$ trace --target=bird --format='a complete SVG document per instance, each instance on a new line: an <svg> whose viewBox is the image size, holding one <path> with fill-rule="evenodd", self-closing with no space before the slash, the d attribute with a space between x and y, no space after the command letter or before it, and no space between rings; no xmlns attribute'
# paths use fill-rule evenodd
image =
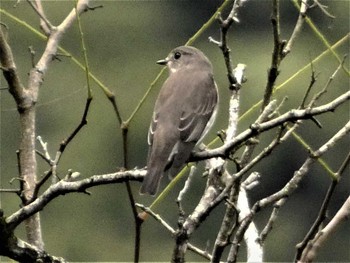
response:
<svg viewBox="0 0 350 263"><path fill-rule="evenodd" d="M210 128L213 124L217 114L218 102L219 98L218 93L218 89L214 79L212 64L202 51L194 47L186 46L181 46L172 50L166 58L158 61L157 64L166 65L170 74L162 86L156 101L148 133L148 143L149 147L147 161L147 171L140 189L140 194L145 194L154 195L157 193L160 183L162 177L167 174L171 180L181 171L186 164L196 144L199 144Z"/></svg>

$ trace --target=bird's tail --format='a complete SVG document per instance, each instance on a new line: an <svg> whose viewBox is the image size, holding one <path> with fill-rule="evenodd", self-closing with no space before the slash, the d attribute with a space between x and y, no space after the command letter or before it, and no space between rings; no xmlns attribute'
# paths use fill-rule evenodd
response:
<svg viewBox="0 0 350 263"><path fill-rule="evenodd" d="M141 193L139 194L145 194L154 195L157 193L160 183L160 181L162 177L162 173L156 170L154 171L150 170L152 171L148 171L144 179L141 187L139 192Z"/></svg>

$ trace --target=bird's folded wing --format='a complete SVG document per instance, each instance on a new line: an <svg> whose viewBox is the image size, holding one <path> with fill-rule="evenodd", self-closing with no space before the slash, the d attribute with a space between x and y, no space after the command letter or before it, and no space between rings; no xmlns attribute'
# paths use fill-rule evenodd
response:
<svg viewBox="0 0 350 263"><path fill-rule="evenodd" d="M193 109L185 110L182 114L178 128L180 132L180 139L185 142L197 142L201 137L205 128L206 128L208 122L213 113L214 110L217 103L217 95L214 89L205 94L200 102L193 105Z"/></svg>

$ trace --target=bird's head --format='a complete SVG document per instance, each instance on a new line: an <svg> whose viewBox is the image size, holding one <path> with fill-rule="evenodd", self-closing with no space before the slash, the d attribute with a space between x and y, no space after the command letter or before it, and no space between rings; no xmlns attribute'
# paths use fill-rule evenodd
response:
<svg viewBox="0 0 350 263"><path fill-rule="evenodd" d="M199 50L193 47L185 46L181 46L172 50L166 58L161 60L157 60L157 64L163 65L167 65L170 71L170 73L174 73L180 70L197 69L195 68L202 69L210 69L210 72L212 67L210 62L206 56Z"/></svg>

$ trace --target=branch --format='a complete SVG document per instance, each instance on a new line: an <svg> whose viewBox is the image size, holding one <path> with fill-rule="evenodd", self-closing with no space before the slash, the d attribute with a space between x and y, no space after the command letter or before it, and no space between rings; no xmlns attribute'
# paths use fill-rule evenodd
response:
<svg viewBox="0 0 350 263"><path fill-rule="evenodd" d="M279 66L282 59L281 55L281 51L283 47L284 43L280 39L280 25L279 4L279 0L273 0L272 3L273 3L272 10L271 21L273 30L274 42L274 49L273 49L271 65L268 72L268 80L265 88L263 101L262 104L262 110L269 104L272 95L276 80L279 74Z"/></svg>
<svg viewBox="0 0 350 263"><path fill-rule="evenodd" d="M341 129L330 139L324 144L316 151L310 154L302 166L294 174L292 178L282 189L275 193L255 203L251 210L251 212L242 222L239 228L233 241L233 244L238 244L234 247L231 248L235 250L232 253L237 255L237 250L238 252L240 241L241 241L246 230L250 224L255 214L259 212L263 208L277 201L288 197L297 189L300 182L308 172L312 166L316 161L319 158L336 144L350 132L350 122L349 122ZM233 183L230 183L225 189L218 197L218 199L224 198L224 194L228 191Z"/></svg>
<svg viewBox="0 0 350 263"><path fill-rule="evenodd" d="M1 27L0 28L0 57L1 69L6 80L9 86L9 91L13 96L17 104L18 109L25 108L28 101L24 99L26 95L24 87L20 80L13 56L12 51L6 40Z"/></svg>
<svg viewBox="0 0 350 263"><path fill-rule="evenodd" d="M53 27L53 26L50 22L46 17L41 3L41 0L34 0L34 2L30 0L26 0L29 4L39 16L40 18L40 26L46 36L49 36Z"/></svg>
<svg viewBox="0 0 350 263"><path fill-rule="evenodd" d="M295 26L292 34L289 40L284 48L282 52L283 57L284 57L288 54L289 54L295 41L300 34L302 30L304 22L305 22L306 13L308 8L307 0L303 1L301 1L301 5L299 10L299 14L297 22ZM293 0L293 2L297 2L297 0Z"/></svg>
<svg viewBox="0 0 350 263"><path fill-rule="evenodd" d="M257 263L259 262L263 262L263 248L259 241L258 230L256 226L252 220L244 234L244 238L247 248L247 262L253 262ZM250 206L249 206L247 193L245 189L241 187L239 194L238 200L237 204L240 210L239 215L239 222L243 221L250 213ZM229 253L227 262L235 262L236 255L233 254L234 251L231 249Z"/></svg>
<svg viewBox="0 0 350 263"><path fill-rule="evenodd" d="M301 258L298 262L312 262L315 258L319 249L324 245L325 241L329 239L330 235L334 233L335 232L337 227L346 220L348 220L350 216L350 198L349 196L342 206L338 211L331 221L327 224L325 228L317 234L315 238L310 242L309 242L308 246L304 251Z"/></svg>
<svg viewBox="0 0 350 263"><path fill-rule="evenodd" d="M215 149L208 150L200 152L196 152L192 154L190 161L196 161L216 157L228 157L229 153L237 148L244 142L248 139L253 137L261 133L274 128L282 125L287 122L293 122L304 119L309 119L313 116L319 115L328 112L332 112L338 107L350 99L350 90L332 101L326 104L313 108L309 109L305 109L291 110L269 121L259 124L254 124L248 129L244 131L239 134L232 140L222 146Z"/></svg>
<svg viewBox="0 0 350 263"><path fill-rule="evenodd" d="M159 215L153 212L149 207L145 207L145 206L141 204L135 203L135 205L145 212L150 215L157 221L173 235L177 234L176 233L175 229L171 226ZM201 256L206 259L211 260L212 258L212 256L206 251L204 251L198 248L190 243L188 243L188 249Z"/></svg>
<svg viewBox="0 0 350 263"><path fill-rule="evenodd" d="M210 171L207 182L207 186L201 199L192 214L185 219L184 223L179 224L179 229L176 235L176 244L174 249L172 261L175 262L183 262L188 245L188 239L193 232L210 212L212 208L211 209L207 209L212 200L219 194L221 185L220 178L223 173L227 174L225 166L225 160L219 158L216 160L209 160L207 163ZM230 55L230 50L227 44L227 33L234 20L238 21L237 16L237 11L238 9L244 1L242 0L235 0L231 11L227 18L224 21L219 13L217 18L219 21L221 33L221 41L218 42L209 37L209 41L216 43L222 51L225 61L227 71L227 75L231 92L229 112L229 122L225 140L232 140L236 134L238 119L240 94L239 92L241 85L244 81L244 71L246 66L242 64L238 64L235 70L233 68ZM219 260L214 254L212 261L216 262Z"/></svg>
<svg viewBox="0 0 350 263"><path fill-rule="evenodd" d="M41 195L35 200L31 203L23 207L13 214L6 219L6 223L8 224L10 229L14 229L24 220L34 214L40 211L52 200L56 198L60 195L64 195L68 193L75 192L86 192L86 189L90 188L94 186L108 184L116 183L120 183L132 180L133 181L142 181L146 173L146 170L128 170L130 171L125 171L108 174L99 175L95 175L85 179L73 182L62 180L51 186Z"/></svg>
<svg viewBox="0 0 350 263"><path fill-rule="evenodd" d="M303 253L305 253L307 245L309 246L314 242L310 239L314 238L321 225L324 221L326 219L326 215L328 208L328 206L335 189L339 182L341 178L341 176L349 162L350 162L350 152L342 164L337 173L337 178L332 180L332 181L328 189L321 207L317 217L315 221L303 240L303 241L296 246L297 250L295 261L299 261Z"/></svg>
<svg viewBox="0 0 350 263"><path fill-rule="evenodd" d="M11 242L5 247L3 247L4 243L0 243L0 254L4 256L8 257L19 262L35 262L58 263L65 263L66 261L64 258L52 256L37 247L32 245L17 238L12 236Z"/></svg>

